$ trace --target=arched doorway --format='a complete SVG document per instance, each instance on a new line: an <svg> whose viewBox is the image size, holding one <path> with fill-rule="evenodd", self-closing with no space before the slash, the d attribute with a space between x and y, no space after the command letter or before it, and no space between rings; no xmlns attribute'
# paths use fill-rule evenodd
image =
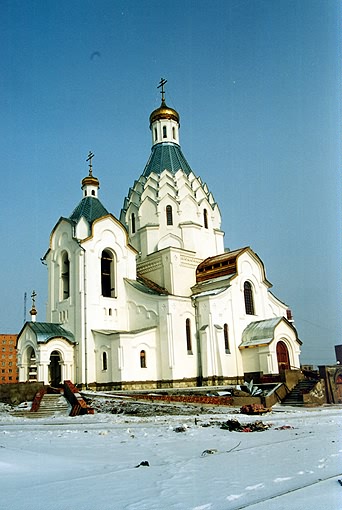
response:
<svg viewBox="0 0 342 510"><path fill-rule="evenodd" d="M53 350L50 356L49 373L49 377L50 385L53 387L58 387L61 383L61 364L62 362L60 354L57 350Z"/></svg>
<svg viewBox="0 0 342 510"><path fill-rule="evenodd" d="M288 350L286 344L282 341L277 342L276 351L278 364L278 368L279 372L280 373L290 368L289 355Z"/></svg>

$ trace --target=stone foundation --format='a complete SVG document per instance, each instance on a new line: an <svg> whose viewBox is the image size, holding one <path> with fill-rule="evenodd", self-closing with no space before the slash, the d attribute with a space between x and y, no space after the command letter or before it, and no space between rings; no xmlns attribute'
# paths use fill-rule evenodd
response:
<svg viewBox="0 0 342 510"><path fill-rule="evenodd" d="M162 389L182 389L199 387L204 386L214 387L217 386L226 386L239 384L243 384L244 380L243 377L238 378L236 377L228 378L218 377L214 377L208 378L204 378L200 381L196 378L176 380L143 381L129 381L105 383L98 383L94 382L89 384L87 388L97 391L144 391ZM80 390L85 389L85 385L76 385Z"/></svg>

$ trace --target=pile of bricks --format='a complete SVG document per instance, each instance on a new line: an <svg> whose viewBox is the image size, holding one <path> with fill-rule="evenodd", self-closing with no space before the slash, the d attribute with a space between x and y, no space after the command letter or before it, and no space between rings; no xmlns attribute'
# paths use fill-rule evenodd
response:
<svg viewBox="0 0 342 510"><path fill-rule="evenodd" d="M175 402L187 404L215 405L219 405L228 406L233 405L233 398L230 396L217 396L195 395L161 395L141 394L137 394L139 395L134 395L134 399L139 400L160 401L170 403Z"/></svg>

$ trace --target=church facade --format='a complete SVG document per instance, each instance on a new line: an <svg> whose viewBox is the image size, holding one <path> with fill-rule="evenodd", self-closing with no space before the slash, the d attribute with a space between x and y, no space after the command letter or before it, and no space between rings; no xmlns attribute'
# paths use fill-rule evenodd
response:
<svg viewBox="0 0 342 510"><path fill-rule="evenodd" d="M89 173L82 181L82 198L70 216L60 218L51 233L49 247L44 257L48 272L47 322L38 322L34 305L31 311L32 320L26 323L17 338L19 381L39 380L55 386L68 379L81 386L120 389L224 384L241 382L250 373L277 374L287 368L299 368L300 341L287 306L271 293L263 262L249 246L225 252L219 207L205 183L192 171L181 150L179 138L180 119L178 112L166 105L163 87L161 106L152 112L149 119L152 136L151 154L142 173L129 190L118 219L103 206L99 198L99 181L93 174L91 152L89 156Z"/></svg>

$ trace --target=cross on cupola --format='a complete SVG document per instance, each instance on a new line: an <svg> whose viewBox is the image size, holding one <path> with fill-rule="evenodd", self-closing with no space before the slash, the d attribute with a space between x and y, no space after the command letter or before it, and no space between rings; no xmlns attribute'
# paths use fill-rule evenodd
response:
<svg viewBox="0 0 342 510"><path fill-rule="evenodd" d="M32 307L30 311L31 318L32 322L34 322L36 321L37 311L35 305L35 299L37 296L36 291L35 293L34 289L31 295L32 301Z"/></svg>
<svg viewBox="0 0 342 510"><path fill-rule="evenodd" d="M92 159L94 156L94 154L90 151L89 150L88 156L86 160L88 162L89 160L89 176L93 177L92 176Z"/></svg>
<svg viewBox="0 0 342 510"><path fill-rule="evenodd" d="M160 107L153 111L150 116L150 128L152 132L152 141L153 145L164 143L172 143L179 144L179 136L180 118L178 112L166 105L165 98L165 85L168 81L162 77L157 87L162 95Z"/></svg>
<svg viewBox="0 0 342 510"><path fill-rule="evenodd" d="M92 161L94 155L90 150L89 152L86 161L89 162L89 173L87 177L86 177L82 180L82 184L83 196L86 197L91 196L97 198L99 186L99 180L95 177L93 175L92 170L93 172Z"/></svg>
<svg viewBox="0 0 342 510"><path fill-rule="evenodd" d="M167 82L167 80L163 78L161 78L159 85L158 84L157 88L161 88L160 94L161 93L162 95L162 103L165 103L165 95L164 86Z"/></svg>

